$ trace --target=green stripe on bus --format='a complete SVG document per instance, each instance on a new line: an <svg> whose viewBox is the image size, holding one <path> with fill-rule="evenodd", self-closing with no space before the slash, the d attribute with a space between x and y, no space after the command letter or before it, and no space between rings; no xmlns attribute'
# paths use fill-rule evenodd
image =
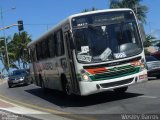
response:
<svg viewBox="0 0 160 120"><path fill-rule="evenodd" d="M112 77L107 77L107 74L106 77L104 72L104 74L101 74L102 76L105 75L103 76L105 77L99 78L97 80L96 75L90 76L91 80L94 81L107 80L117 78L126 76L138 73L140 69L140 67L136 67L138 68L134 68L134 72L126 73L125 75L125 73L120 75L110 76Z"/></svg>

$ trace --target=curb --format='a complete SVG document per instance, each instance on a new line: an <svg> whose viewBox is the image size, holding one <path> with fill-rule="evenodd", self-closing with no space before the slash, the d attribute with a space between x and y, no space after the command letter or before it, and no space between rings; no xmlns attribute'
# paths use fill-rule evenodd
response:
<svg viewBox="0 0 160 120"><path fill-rule="evenodd" d="M7 82L7 80L0 79L0 85Z"/></svg>
<svg viewBox="0 0 160 120"><path fill-rule="evenodd" d="M1 97L0 99L0 119L3 120L70 120L70 119L55 115L45 112L43 112L29 108L28 108L18 105L15 104L4 100Z"/></svg>
<svg viewBox="0 0 160 120"><path fill-rule="evenodd" d="M36 115L37 114L48 114L43 112L42 112L26 108L22 107L17 105L4 100L0 99L0 119L4 120L8 120L12 119L15 120L19 119L32 120L42 120L39 118L35 118L37 117L30 116L30 114L33 115L32 114Z"/></svg>

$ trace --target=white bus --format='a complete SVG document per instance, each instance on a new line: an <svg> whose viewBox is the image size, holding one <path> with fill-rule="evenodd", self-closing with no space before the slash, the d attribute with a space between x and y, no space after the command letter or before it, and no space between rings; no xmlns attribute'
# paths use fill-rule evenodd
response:
<svg viewBox="0 0 160 120"><path fill-rule="evenodd" d="M30 72L33 80L35 84L44 88L48 88L63 91L67 94L71 94L86 95L97 93L104 91L111 90L122 93L126 91L129 86L134 84L143 82L148 80L145 60L144 53L144 49L142 43L142 36L138 22L134 13L131 9L110 9L108 10L100 10L83 13L72 15L47 32L36 40L28 44L28 48L30 56Z"/></svg>

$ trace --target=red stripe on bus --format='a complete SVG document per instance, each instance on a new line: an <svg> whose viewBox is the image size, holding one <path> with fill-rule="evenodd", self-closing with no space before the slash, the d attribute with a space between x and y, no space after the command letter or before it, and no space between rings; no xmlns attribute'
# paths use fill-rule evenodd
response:
<svg viewBox="0 0 160 120"><path fill-rule="evenodd" d="M107 69L105 68L94 68L92 69L85 69L91 74L102 73L107 71Z"/></svg>

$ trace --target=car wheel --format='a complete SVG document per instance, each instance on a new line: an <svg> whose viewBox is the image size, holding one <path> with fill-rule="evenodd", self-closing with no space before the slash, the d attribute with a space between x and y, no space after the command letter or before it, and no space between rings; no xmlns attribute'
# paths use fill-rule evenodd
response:
<svg viewBox="0 0 160 120"><path fill-rule="evenodd" d="M9 82L8 84L8 87L11 88L12 88L12 86Z"/></svg>

